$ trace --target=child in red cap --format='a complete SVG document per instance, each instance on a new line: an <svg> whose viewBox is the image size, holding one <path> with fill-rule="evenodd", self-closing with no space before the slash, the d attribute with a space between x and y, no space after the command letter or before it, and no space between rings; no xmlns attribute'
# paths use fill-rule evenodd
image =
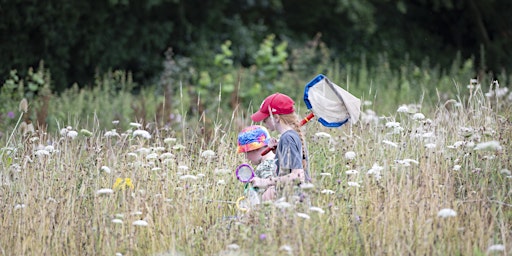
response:
<svg viewBox="0 0 512 256"><path fill-rule="evenodd" d="M258 125L253 125L243 129L238 135L238 153L245 153L246 158L250 161L252 165L258 165L255 169L255 176L264 179L275 176L277 167L275 163L275 156L273 152L270 152L262 157L262 152L269 146L275 146L275 141L270 136L268 131L265 127ZM270 186L266 188L257 189L258 194L261 195L262 200L265 201L271 199L274 192L274 186Z"/></svg>
<svg viewBox="0 0 512 256"><path fill-rule="evenodd" d="M280 93L276 93L267 97L262 103L259 110L250 117L255 122L262 122L271 131L279 131L280 137L276 151L277 177L264 178L254 177L251 182L253 186L262 188L270 186L274 186L279 183L288 184L299 184L311 181L307 168L307 151L305 147L305 143L304 136L300 128L300 121L298 115L295 113L294 102L289 96Z"/></svg>

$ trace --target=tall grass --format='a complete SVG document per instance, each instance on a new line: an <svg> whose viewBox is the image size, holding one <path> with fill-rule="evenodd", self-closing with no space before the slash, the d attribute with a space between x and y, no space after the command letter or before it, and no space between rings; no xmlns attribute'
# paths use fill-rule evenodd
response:
<svg viewBox="0 0 512 256"><path fill-rule="evenodd" d="M155 109L150 109L143 120L121 119L122 125L110 122L126 116L121 108L129 109L135 97L121 94L119 100L105 88L96 89L98 111L86 120L68 116L65 106L91 104L85 91L74 91L79 98L62 96L60 114L54 121L58 130L24 136L17 134L13 139L15 147L3 148L0 194L1 225L0 252L5 255L328 255L481 255L494 252L508 254L512 247L512 180L510 161L512 130L510 123L512 98L508 92L503 95L487 93L476 80L469 89L457 83L458 94L447 94L431 105L424 102L393 100L388 106L399 111L382 111L379 97L372 94L374 105L365 105L360 123L331 130L313 122L305 126L310 156L310 166L314 187L306 190L308 197L305 203L287 204L289 198L262 205L248 212L239 211L234 203L243 193L243 187L233 175L234 168L245 160L235 150L235 138L241 127L249 124L247 117L253 110L248 108L226 113L219 109L214 117L199 116L196 120L186 119L188 106L175 113L183 117L172 126L156 122ZM140 92L149 105L162 100L150 93ZM451 209L450 216L443 215L442 209Z"/></svg>

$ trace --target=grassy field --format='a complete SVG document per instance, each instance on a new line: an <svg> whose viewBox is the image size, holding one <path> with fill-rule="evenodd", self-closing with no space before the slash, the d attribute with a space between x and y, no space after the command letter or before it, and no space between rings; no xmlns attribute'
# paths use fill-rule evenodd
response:
<svg viewBox="0 0 512 256"><path fill-rule="evenodd" d="M199 127L182 121L180 133L168 127L140 126L135 120L125 128L115 122L104 126L93 120L86 125L79 122L67 124L59 119L60 131L25 135L11 131L3 138L0 196L1 225L0 254L5 255L489 255L510 255L512 251L512 167L510 157L512 134L512 94L503 88L489 93L476 84L468 92L427 107L406 102L390 102L396 113L379 113L379 105L364 104L360 123L330 130L315 122L308 123L305 128L310 156L310 171L314 179L313 186L304 187L310 198L306 203L290 204L284 199L244 212L237 208L235 202L244 192L243 185L233 176L236 166L245 162L243 156L236 153L236 137L241 127L251 124L244 118L248 113L222 113L229 118L226 122L214 122L209 137L203 137Z"/></svg>

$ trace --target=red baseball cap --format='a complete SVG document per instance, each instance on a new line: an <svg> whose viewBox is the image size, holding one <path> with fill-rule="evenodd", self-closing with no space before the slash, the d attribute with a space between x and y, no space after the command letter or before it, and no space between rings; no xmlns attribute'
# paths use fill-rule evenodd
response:
<svg viewBox="0 0 512 256"><path fill-rule="evenodd" d="M250 117L255 122L259 122L270 116L269 110L272 111L272 114L290 114L295 111L294 106L294 101L288 96L284 94L279 93L275 93L267 97L262 103L259 110Z"/></svg>

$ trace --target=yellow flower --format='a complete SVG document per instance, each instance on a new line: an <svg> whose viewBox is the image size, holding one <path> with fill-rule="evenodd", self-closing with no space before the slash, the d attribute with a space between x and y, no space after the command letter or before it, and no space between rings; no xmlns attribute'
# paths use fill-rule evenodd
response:
<svg viewBox="0 0 512 256"><path fill-rule="evenodd" d="M113 186L113 189L118 190L124 190L127 188L135 189L134 188L134 186L130 178L117 178L116 181Z"/></svg>

